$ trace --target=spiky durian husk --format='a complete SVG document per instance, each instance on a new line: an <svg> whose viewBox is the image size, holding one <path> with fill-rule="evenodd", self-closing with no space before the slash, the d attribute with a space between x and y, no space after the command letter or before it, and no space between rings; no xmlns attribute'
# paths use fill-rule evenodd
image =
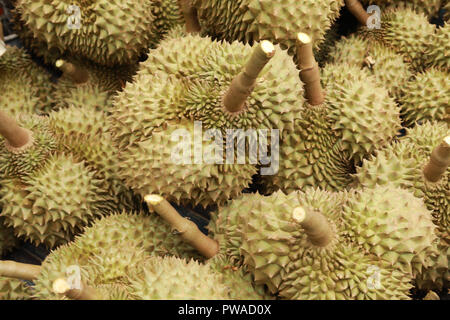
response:
<svg viewBox="0 0 450 320"><path fill-rule="evenodd" d="M34 114L39 113L38 107L39 99L37 96L37 89L33 87L30 77L19 75L11 81L4 81L0 80L0 89L2 93L2 110L12 116L17 116L21 114Z"/></svg>
<svg viewBox="0 0 450 320"><path fill-rule="evenodd" d="M151 31L153 26L152 1L125 1L119 0L107 1L61 1L45 0L37 1L24 0L17 3L17 8L20 12L22 22L26 24L35 38L63 51L68 51L73 55L80 55L104 65L125 64L137 61L141 53L147 49L155 36ZM69 5L77 5L81 12L81 27L77 29L71 29L67 25L72 13L68 11Z"/></svg>
<svg viewBox="0 0 450 320"><path fill-rule="evenodd" d="M338 29L339 25L336 23L324 34L324 40L314 52L314 56L320 67L322 67L329 61L330 57L330 52L337 42L341 37Z"/></svg>
<svg viewBox="0 0 450 320"><path fill-rule="evenodd" d="M395 53L392 49L381 44L369 41L355 35L352 35L347 38L343 38L334 45L329 54L329 61L332 63L348 63L363 68L370 74L374 76L377 81L378 86L383 86L387 88L392 97L398 98L403 87L413 75L412 71L409 64L405 63L402 55ZM368 58L374 61L374 64L366 64Z"/></svg>
<svg viewBox="0 0 450 320"><path fill-rule="evenodd" d="M12 228L8 227L4 224L4 218L0 216L0 258L3 254L7 253L13 249L19 244L19 240L17 238L14 234L14 232Z"/></svg>
<svg viewBox="0 0 450 320"><path fill-rule="evenodd" d="M426 54L426 67L432 67L437 68L445 72L450 72L450 22L446 22L443 27L438 28L432 37L428 40L428 44ZM446 10L450 12L450 7Z"/></svg>
<svg viewBox="0 0 450 320"><path fill-rule="evenodd" d="M435 32L436 26L429 23L427 17L422 13L415 13L411 8L403 9L390 8L382 11L381 21L381 29L369 29L366 27L361 27L359 34L371 41L377 41L391 48L396 52L405 56L415 70L419 71L423 70L425 64L427 45L428 42Z"/></svg>
<svg viewBox="0 0 450 320"><path fill-rule="evenodd" d="M430 258L437 254L436 245L437 238L431 212L426 207L421 199L415 197L410 191L388 185L363 189L354 194L344 208L343 217L346 228L346 233L355 244L362 247L365 251L378 257L399 268L403 271L414 276L421 272L422 268L430 266Z"/></svg>
<svg viewBox="0 0 450 320"><path fill-rule="evenodd" d="M30 300L32 293L32 289L26 285L24 281L15 279L7 278L0 277L0 300Z"/></svg>
<svg viewBox="0 0 450 320"><path fill-rule="evenodd" d="M391 143L383 150L379 151L377 155L372 157L368 160L363 162L362 167L358 168L356 178L361 185L367 187L373 187L376 185L391 185L401 187L410 190L416 197L423 198L427 207L433 214L435 224L443 231L447 230L450 225L450 209L448 196L450 188L449 180L450 174L449 168L439 181L435 183L426 182L422 172L423 168L429 160L432 151L449 133L448 125L444 123L434 122L426 122L407 131L407 135L396 142Z"/></svg>
<svg viewBox="0 0 450 320"><path fill-rule="evenodd" d="M433 121L439 121L450 122L450 103L447 97L450 97L450 79L448 73L433 68L415 75L414 79L406 84L402 89L401 108L401 112L403 120L406 126L413 126L416 122Z"/></svg>
<svg viewBox="0 0 450 320"><path fill-rule="evenodd" d="M361 2L365 5L370 5L374 4L380 6L382 11L389 7L398 8L410 8L416 12L423 13L429 18L436 16L439 10L442 0L426 0L428 1L420 0L362 0Z"/></svg>
<svg viewBox="0 0 450 320"><path fill-rule="evenodd" d="M333 190L339 190L344 188L351 183L351 178L350 174L353 169L353 165L343 148L339 140L338 132L329 129L333 126L333 122L329 115L329 109L326 102L318 106L307 106L299 115L299 119L295 119L294 131L286 133L281 141L279 149L279 168L277 174L262 177L267 191L272 192L278 190L288 193L302 189L309 186L314 187L318 186L324 189Z"/></svg>
<svg viewBox="0 0 450 320"><path fill-rule="evenodd" d="M208 143L202 142L202 150L198 150L199 146L195 145L194 152L203 156L200 163L196 163L197 156L191 153L192 143L195 138L195 126L191 121L186 120L169 124L163 128L159 128L154 130L151 138L119 152L119 171L126 184L135 192L143 197L149 194L159 194L176 203L184 205L189 204L207 206L215 204L220 205L229 199L237 197L251 182L252 177L257 171L256 166L251 164L226 164L223 157L225 154L222 141ZM216 158L205 158L204 150L215 150L222 150L222 155L212 151ZM221 160L225 164L216 164ZM188 155L184 152L187 146ZM184 136L178 136L180 132Z"/></svg>
<svg viewBox="0 0 450 320"><path fill-rule="evenodd" d="M450 19L450 1L446 0L444 0L443 3L442 8L444 11L444 15L443 17L445 22L448 22Z"/></svg>
<svg viewBox="0 0 450 320"><path fill-rule="evenodd" d="M46 163L51 154L57 150L57 141L49 127L47 118L35 115L26 115L22 114L15 118L20 126L31 131L33 139L32 145L26 147L22 149L11 148L3 137L0 137L0 176L3 178L22 178L32 174Z"/></svg>
<svg viewBox="0 0 450 320"><path fill-rule="evenodd" d="M251 128L266 129L293 130L293 116L300 110L304 100L302 96L302 84L298 76L298 71L292 60L285 52L279 49L261 73L254 89L247 101L245 109L236 116L230 114L222 105L222 98L232 81L242 70L252 52L252 47L235 42L231 44L215 42L208 38L189 35L183 38L175 38L164 40L157 49L150 51L148 59L142 63L133 83L128 84L115 100L111 118L112 130L120 148L124 148L151 135L152 130L167 121L182 118L202 121L205 129L215 128L224 131L231 128L247 129Z"/></svg>
<svg viewBox="0 0 450 320"><path fill-rule="evenodd" d="M158 44L159 40L164 38L172 29L184 24L184 18L181 12L179 5L178 0L153 0L152 13L155 18L153 22L153 30L155 37L153 45L155 46Z"/></svg>
<svg viewBox="0 0 450 320"><path fill-rule="evenodd" d="M24 178L20 181L16 179L6 179L2 181L1 196L0 202L3 207L2 215L7 226L13 227L16 235L21 236L35 244L42 243L51 248L70 241L74 235L95 218L110 211L111 207L110 199L106 191L102 187L102 182L94 178L94 173L89 170L83 162L77 162L70 156L63 154L52 156L48 159L47 164L32 175Z"/></svg>
<svg viewBox="0 0 450 320"><path fill-rule="evenodd" d="M401 127L400 110L396 103L389 95L388 90L384 87L377 86L377 80L356 66L347 64L328 64L322 71L322 81L327 94L327 103L329 107L329 116L333 123L332 130L336 130L339 134L343 148L357 164L376 150L384 147L394 138Z"/></svg>
<svg viewBox="0 0 450 320"><path fill-rule="evenodd" d="M319 1L309 0L305 1L287 0L278 1L264 0L240 0L236 1L226 0L194 0L193 4L197 8L199 20L204 33L222 40L233 41L237 40L249 43L255 41L268 40L280 44L283 49L288 49L294 55L296 34L300 31L310 34L317 46L323 41L325 33L338 16L344 1Z"/></svg>
<svg viewBox="0 0 450 320"><path fill-rule="evenodd" d="M49 124L64 151L72 153L79 160L85 161L95 172L98 179L102 181L104 188L108 190L111 197L116 204L116 209L118 210L135 208L138 203L141 202L123 182L119 176L118 159L117 151L114 147L108 128L107 116L104 112L83 106L84 107L73 107L50 113Z"/></svg>
<svg viewBox="0 0 450 320"><path fill-rule="evenodd" d="M134 274L134 278L131 279L131 285L130 292L137 300L178 300L182 299L197 300L230 300L229 291L226 286L222 284L220 274L211 269L210 265L203 265L193 260L189 261L173 257L152 257L142 266L140 274Z"/></svg>
<svg viewBox="0 0 450 320"><path fill-rule="evenodd" d="M19 105L18 108L23 108L24 111L28 110L40 114L48 112L50 108L49 103L50 103L49 96L52 89L51 75L43 68L39 66L33 61L31 57L24 49L13 46L7 46L7 50L2 56L0 60L0 86L8 86L1 89L3 93L11 96L1 100L9 104L8 98L13 98L12 102L23 96L25 100L34 100L34 107L26 107L26 102L24 107ZM17 90L15 100L13 95L7 91L13 89ZM27 95L21 94L24 86L29 88L25 91Z"/></svg>

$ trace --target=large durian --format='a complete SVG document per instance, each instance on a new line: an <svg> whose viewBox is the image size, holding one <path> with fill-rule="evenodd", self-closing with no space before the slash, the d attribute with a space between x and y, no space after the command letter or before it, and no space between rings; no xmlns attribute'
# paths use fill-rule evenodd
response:
<svg viewBox="0 0 450 320"><path fill-rule="evenodd" d="M417 12L426 14L425 15L429 18L435 17L439 11L442 0L429 0L425 1L421 0L360 0L365 5L376 5L380 7L381 11L385 10L385 9L390 7L397 8L410 8Z"/></svg>
<svg viewBox="0 0 450 320"><path fill-rule="evenodd" d="M296 33L301 30L311 35L316 47L322 42L327 31L338 17L341 7L345 4L343 0L334 1L326 0L319 1L311 0L302 1L290 0L283 0L277 1L265 0L193 0L192 4L196 8L202 32L217 39L232 41L238 40L247 43L251 43L264 40L268 40L281 45L282 49L289 49L292 55L295 51Z"/></svg>
<svg viewBox="0 0 450 320"><path fill-rule="evenodd" d="M446 22L442 27L438 28L430 39L428 39L428 43L426 53L426 67L432 67L437 68L445 72L450 72L450 54L449 56L450 48L450 22ZM448 10L450 11L450 7Z"/></svg>
<svg viewBox="0 0 450 320"><path fill-rule="evenodd" d="M51 248L70 241L76 233L80 232L83 227L102 214L108 213L111 209L111 201L107 191L103 189L102 182L94 177L94 173L87 168L84 162L76 162L71 155L51 155L46 164L31 175L19 179L3 179L2 183L0 203L4 209L1 214L4 218L5 225L14 228L14 233L36 244L42 243Z"/></svg>

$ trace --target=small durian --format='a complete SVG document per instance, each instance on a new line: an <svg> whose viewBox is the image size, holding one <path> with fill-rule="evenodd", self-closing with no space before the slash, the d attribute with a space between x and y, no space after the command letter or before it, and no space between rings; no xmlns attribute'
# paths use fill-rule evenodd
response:
<svg viewBox="0 0 450 320"><path fill-rule="evenodd" d="M48 119L42 116L32 115L20 115L15 119L4 112L0 111L0 174L0 178L20 178L28 176L43 166L46 162L50 155L54 153L58 148L58 144L55 137L48 124Z"/></svg>
<svg viewBox="0 0 450 320"><path fill-rule="evenodd" d="M427 50L425 55L427 60L426 61L426 67L432 67L437 68L445 72L450 72L450 54L449 56L450 48L450 21L445 23L442 27L438 28L431 38L428 41ZM447 11L450 11L450 7Z"/></svg>
<svg viewBox="0 0 450 320"><path fill-rule="evenodd" d="M42 243L50 249L71 240L75 234L97 217L108 212L113 209L110 198L107 192L102 186L102 182L94 177L94 173L86 167L85 162L76 162L71 155L60 154L49 156L46 164L31 175L16 179L2 179L0 203L3 208L1 215L4 219L5 225L13 228L16 235L28 240L37 245Z"/></svg>
<svg viewBox="0 0 450 320"><path fill-rule="evenodd" d="M441 121L450 123L450 102L448 98L450 95L450 78L447 72L432 68L423 72L416 74L412 80L405 84L401 89L401 97L400 101L401 107L401 113L405 126L411 127L416 123L421 123L427 121Z"/></svg>

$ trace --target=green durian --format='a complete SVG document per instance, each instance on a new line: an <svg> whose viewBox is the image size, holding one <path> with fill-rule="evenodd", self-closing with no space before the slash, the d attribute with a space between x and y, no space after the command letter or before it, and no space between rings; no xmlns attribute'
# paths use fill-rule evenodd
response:
<svg viewBox="0 0 450 320"><path fill-rule="evenodd" d="M414 75L408 63L404 63L404 57L396 53L390 48L380 44L369 41L355 35L350 36L342 38L341 40L336 42L335 46L330 50L329 57L329 62L338 64L342 63L346 63L363 68L376 79L378 86L387 88L391 96L398 99L402 89L408 81Z"/></svg>
<svg viewBox="0 0 450 320"><path fill-rule="evenodd" d="M446 98L450 96L450 80L448 73L432 68L423 72L416 74L413 80L405 84L401 89L402 98L401 99L401 112L402 118L406 126L412 126L417 122L421 123L425 121L442 121L450 123L450 101Z"/></svg>
<svg viewBox="0 0 450 320"><path fill-rule="evenodd" d="M15 118L19 126L31 132L31 139L28 144L19 148L12 147L8 140L0 136L0 174L1 178L23 178L32 174L46 163L51 154L57 151L58 145L55 137L48 124L48 119L42 116L21 114Z"/></svg>
<svg viewBox="0 0 450 320"><path fill-rule="evenodd" d="M333 123L331 129L338 132L343 148L357 165L363 159L389 143L394 138L401 127L400 110L386 88L378 86L376 78L355 65L343 64L327 64L322 70L322 81L324 89L327 93L326 102L329 107L329 116Z"/></svg>
<svg viewBox="0 0 450 320"><path fill-rule="evenodd" d="M437 238L431 212L426 207L421 199L415 197L410 191L388 185L382 185L360 190L353 194L343 210L343 219L346 226L346 232L352 241L369 253L387 261L391 265L401 269L414 276L421 272L422 268L430 265L429 258L436 254L436 242Z"/></svg>
<svg viewBox="0 0 450 320"><path fill-rule="evenodd" d="M16 7L19 12L22 21L38 41L46 42L50 48L56 48L63 52L67 52L75 56L82 56L103 65L127 64L136 62L141 54L156 40L152 31L154 18L152 12L154 1L125 1L121 0L105 1L63 1L45 0L37 1L23 0L18 2ZM79 26L76 19L79 11Z"/></svg>
<svg viewBox="0 0 450 320"><path fill-rule="evenodd" d="M213 271L209 265L205 265L193 260L187 261L187 260L174 257L151 257L142 267L142 271L133 275L130 292L137 300L179 300L183 299L196 300L230 300L229 289L221 282L221 278L219 273Z"/></svg>
<svg viewBox="0 0 450 320"><path fill-rule="evenodd" d="M282 49L289 49L290 54L294 54L296 33L302 31L312 35L316 48L324 39L324 35L338 17L341 8L345 1L319 1L309 0L305 1L287 0L274 1L267 0L194 0L191 2L197 10L199 20L203 33L221 40L233 41L237 40L247 43L251 43L264 40L268 40L281 45Z"/></svg>
<svg viewBox="0 0 450 320"><path fill-rule="evenodd" d="M5 254L9 252L13 249L18 246L19 242L17 238L14 234L14 232L12 228L8 227L4 224L4 218L0 216L0 257Z"/></svg>
<svg viewBox="0 0 450 320"><path fill-rule="evenodd" d="M13 227L16 235L24 238L37 245L41 243L50 248L69 242L78 231L83 227L100 215L108 213L111 209L111 202L106 190L102 189L102 182L94 177L94 173L88 169L83 162L76 162L71 156L62 154L60 155L52 155L44 166L29 176L24 177L20 180L16 179L3 179L2 183L0 203L3 207L2 214L6 226Z"/></svg>
<svg viewBox="0 0 450 320"><path fill-rule="evenodd" d="M37 91L35 87L33 87L31 79L25 76L19 75L12 81L4 81L0 80L0 89L2 93L2 109L9 114L13 116L17 116L21 114L34 114L38 113L37 106L39 104L39 100L37 96Z"/></svg>
<svg viewBox="0 0 450 320"><path fill-rule="evenodd" d="M128 186L141 197L151 194L159 194L175 203L185 205L189 204L207 206L215 204L220 205L231 198L237 197L252 182L252 177L257 171L256 166L251 164L216 164L223 160L223 148L222 141L202 142L202 151L197 144L194 149L194 158L192 154L192 144L195 138L195 125L187 119L179 122L168 123L162 128L154 129L151 137L134 146L129 147L119 153L119 174ZM198 154L204 157L199 164L196 159ZM209 158L206 149L214 155ZM221 150L222 155L216 151Z"/></svg>
<svg viewBox="0 0 450 320"><path fill-rule="evenodd" d="M173 29L184 24L184 18L181 12L178 0L152 0L153 3L152 10L153 15L155 18L153 22L153 31L156 38L153 44L155 47L159 39L162 39Z"/></svg>
<svg viewBox="0 0 450 320"><path fill-rule="evenodd" d="M426 67L432 67L437 68L445 72L450 72L450 54L449 56L450 48L450 22L446 22L442 27L438 28L431 38L428 40L428 44L426 52ZM450 11L450 8L447 10Z"/></svg>
<svg viewBox="0 0 450 320"><path fill-rule="evenodd" d="M116 205L116 210L127 209L133 209L140 201L122 181L119 174L118 159L117 151L114 147L110 133L108 131L108 124L106 114L102 111L84 106L72 106L72 107L59 110L51 113L49 119L49 124L63 150L73 154L78 160L86 162L96 172L96 176L102 183L109 193Z"/></svg>
<svg viewBox="0 0 450 320"><path fill-rule="evenodd" d="M381 12L387 8L409 8L419 13L423 13L429 18L435 17L439 10L442 0L429 0L425 1L421 0L361 0L362 4L367 5L375 5L380 6Z"/></svg>
<svg viewBox="0 0 450 320"><path fill-rule="evenodd" d="M409 8L401 9L391 8L382 11L381 20L381 28L368 29L368 27L364 26L360 28L359 33L362 37L366 38L370 41L379 42L386 46L391 48L396 52L405 56L407 60L416 71L420 71L424 69L428 40L433 37L437 26L430 23L427 18L423 13L418 13Z"/></svg>
<svg viewBox="0 0 450 320"><path fill-rule="evenodd" d="M22 280L0 277L0 300L30 300L32 293L32 289Z"/></svg>

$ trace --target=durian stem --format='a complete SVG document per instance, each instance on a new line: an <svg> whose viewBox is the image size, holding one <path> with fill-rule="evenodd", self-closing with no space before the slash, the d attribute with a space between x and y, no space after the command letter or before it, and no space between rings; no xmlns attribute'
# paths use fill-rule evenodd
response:
<svg viewBox="0 0 450 320"><path fill-rule="evenodd" d="M305 85L305 97L310 105L314 106L322 104L324 101L324 95L320 81L320 72L318 64L315 59L313 52L312 44L312 40L307 34L303 33L299 33L297 36L297 57L299 62L300 76L301 79Z"/></svg>
<svg viewBox="0 0 450 320"><path fill-rule="evenodd" d="M0 261L0 276L14 278L24 280L33 280L38 277L42 267L38 265L26 264L13 261Z"/></svg>
<svg viewBox="0 0 450 320"><path fill-rule="evenodd" d="M172 226L172 228L178 232L184 240L198 250L201 254L209 259L216 255L219 249L218 243L201 232L195 223L186 218L182 217L170 203L162 197L158 195L146 195L145 200L151 208L155 211L166 221Z"/></svg>
<svg viewBox="0 0 450 320"><path fill-rule="evenodd" d="M426 179L431 182L436 182L440 180L440 179L446 171L450 164L450 136L447 136L440 145L435 148L432 153L429 161L426 165L423 170L424 175Z"/></svg>
<svg viewBox="0 0 450 320"><path fill-rule="evenodd" d="M67 279L63 278L59 278L53 282L53 291L58 294L62 294L70 299L77 300L100 300L100 296L95 289L87 285L82 282L80 284L80 288L71 288Z"/></svg>
<svg viewBox="0 0 450 320"><path fill-rule="evenodd" d="M301 224L311 243L317 246L324 247L330 243L334 236L334 232L330 224L322 213L319 212L306 210L302 207L296 207L293 212L292 216L295 221Z"/></svg>
<svg viewBox="0 0 450 320"><path fill-rule="evenodd" d="M179 5L183 14L185 21L186 31L189 33L198 33L202 30L201 29L197 14L197 11L195 7L193 7L191 0L179 0Z"/></svg>
<svg viewBox="0 0 450 320"><path fill-rule="evenodd" d="M3 25L0 21L0 40L3 41L4 41L4 34L3 29Z"/></svg>
<svg viewBox="0 0 450 320"><path fill-rule="evenodd" d="M11 117L4 112L0 110L0 133L7 141L10 146L17 149L25 147L32 144L32 133L28 130L20 127L17 123L14 118Z"/></svg>
<svg viewBox="0 0 450 320"><path fill-rule="evenodd" d="M345 0L345 4L348 9L352 14L358 20L361 25L366 26L368 20L370 16L367 12L363 7L359 0Z"/></svg>
<svg viewBox="0 0 450 320"><path fill-rule="evenodd" d="M223 104L227 111L231 113L239 112L245 108L245 102L253 90L258 76L264 67L275 54L275 49L273 44L268 41L263 41L256 46L249 60L241 73L234 78L228 90L223 97Z"/></svg>
<svg viewBox="0 0 450 320"><path fill-rule="evenodd" d="M77 84L81 84L86 83L89 79L89 73L84 68L78 67L71 63L61 59L55 62L56 67L63 71L64 75L68 76L73 81Z"/></svg>

